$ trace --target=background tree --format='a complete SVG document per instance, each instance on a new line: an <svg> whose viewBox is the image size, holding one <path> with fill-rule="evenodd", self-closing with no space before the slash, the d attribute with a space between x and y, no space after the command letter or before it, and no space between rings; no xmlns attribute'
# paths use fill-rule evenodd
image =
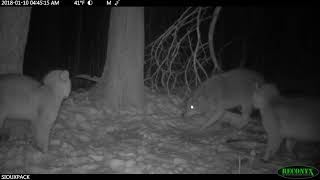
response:
<svg viewBox="0 0 320 180"><path fill-rule="evenodd" d="M0 70L0 74L7 73L21 73L22 75L23 69L23 64L24 54L29 28L29 24L31 11L31 7L1 7L0 10Z"/></svg>
<svg viewBox="0 0 320 180"><path fill-rule="evenodd" d="M95 94L96 100L101 100L101 95L103 98L103 104L116 111L125 108L134 107L142 110L143 106L144 92L143 74L144 56L144 7L124 7L116 8L112 8L111 12L109 30L108 38L107 57L103 73L99 83L98 83Z"/></svg>

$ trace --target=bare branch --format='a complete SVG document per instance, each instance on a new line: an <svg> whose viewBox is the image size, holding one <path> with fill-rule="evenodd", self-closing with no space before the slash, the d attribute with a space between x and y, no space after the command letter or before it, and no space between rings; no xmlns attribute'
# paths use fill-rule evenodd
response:
<svg viewBox="0 0 320 180"><path fill-rule="evenodd" d="M192 88L198 86L202 80L208 78L208 70L207 66L213 64L215 69L220 69L216 60L210 61L210 51L209 49L210 43L207 42L203 43L201 39L201 25L203 22L211 20L212 13L208 12L214 9L207 7L196 7L198 8L188 7L182 14L164 33L146 47L148 54L146 55L147 59L145 60L146 72L145 80L151 88L159 89L160 88L164 88L168 94L174 89L184 87L189 93Z"/></svg>
<svg viewBox="0 0 320 180"><path fill-rule="evenodd" d="M215 27L219 14L221 10L221 7L219 6L217 7L216 7L213 13L213 15L209 30L208 38L209 40L209 47L210 53L212 60L215 65L216 71L221 72L222 70L219 64L218 63L215 53L214 49L213 40L213 36Z"/></svg>

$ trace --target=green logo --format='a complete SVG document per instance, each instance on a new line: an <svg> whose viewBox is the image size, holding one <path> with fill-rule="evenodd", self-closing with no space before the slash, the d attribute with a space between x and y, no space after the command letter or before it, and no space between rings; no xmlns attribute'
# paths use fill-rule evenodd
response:
<svg viewBox="0 0 320 180"><path fill-rule="evenodd" d="M281 168L278 171L278 175L285 178L292 179L304 179L316 177L319 173L319 172L316 168L308 166L289 166Z"/></svg>

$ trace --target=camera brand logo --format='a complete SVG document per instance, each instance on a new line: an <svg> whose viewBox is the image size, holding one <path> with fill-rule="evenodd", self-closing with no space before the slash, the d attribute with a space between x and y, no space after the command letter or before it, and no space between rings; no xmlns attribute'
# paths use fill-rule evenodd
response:
<svg viewBox="0 0 320 180"><path fill-rule="evenodd" d="M285 178L292 179L304 179L313 178L317 176L318 176L319 172L316 168L308 166L288 166L286 167L280 168L278 171L278 175Z"/></svg>

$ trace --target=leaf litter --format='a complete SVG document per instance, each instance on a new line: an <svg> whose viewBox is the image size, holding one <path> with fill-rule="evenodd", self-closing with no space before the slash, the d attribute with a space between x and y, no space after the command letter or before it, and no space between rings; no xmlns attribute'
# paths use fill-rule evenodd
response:
<svg viewBox="0 0 320 180"><path fill-rule="evenodd" d="M244 174L276 173L278 168L288 165L295 164L314 165L309 161L299 161L293 158L279 155L271 162L260 161L266 146L266 136L260 121L255 117L245 128L239 129L235 128L230 122L236 122L237 117L233 115L228 116L211 127L204 131L199 131L201 123L201 117L196 119L185 119L181 117L183 102L178 96L169 96L146 91L146 113L142 114L133 110L122 112L118 115L114 115L96 107L89 99L87 91L72 92L72 94L62 105L55 124L51 131L51 139L48 153L41 153L32 147L32 138L28 133L30 129L29 125L13 124L9 128L14 129L9 140L0 143L0 173L48 173L59 174L70 173L81 174L85 173L130 174Z"/></svg>

